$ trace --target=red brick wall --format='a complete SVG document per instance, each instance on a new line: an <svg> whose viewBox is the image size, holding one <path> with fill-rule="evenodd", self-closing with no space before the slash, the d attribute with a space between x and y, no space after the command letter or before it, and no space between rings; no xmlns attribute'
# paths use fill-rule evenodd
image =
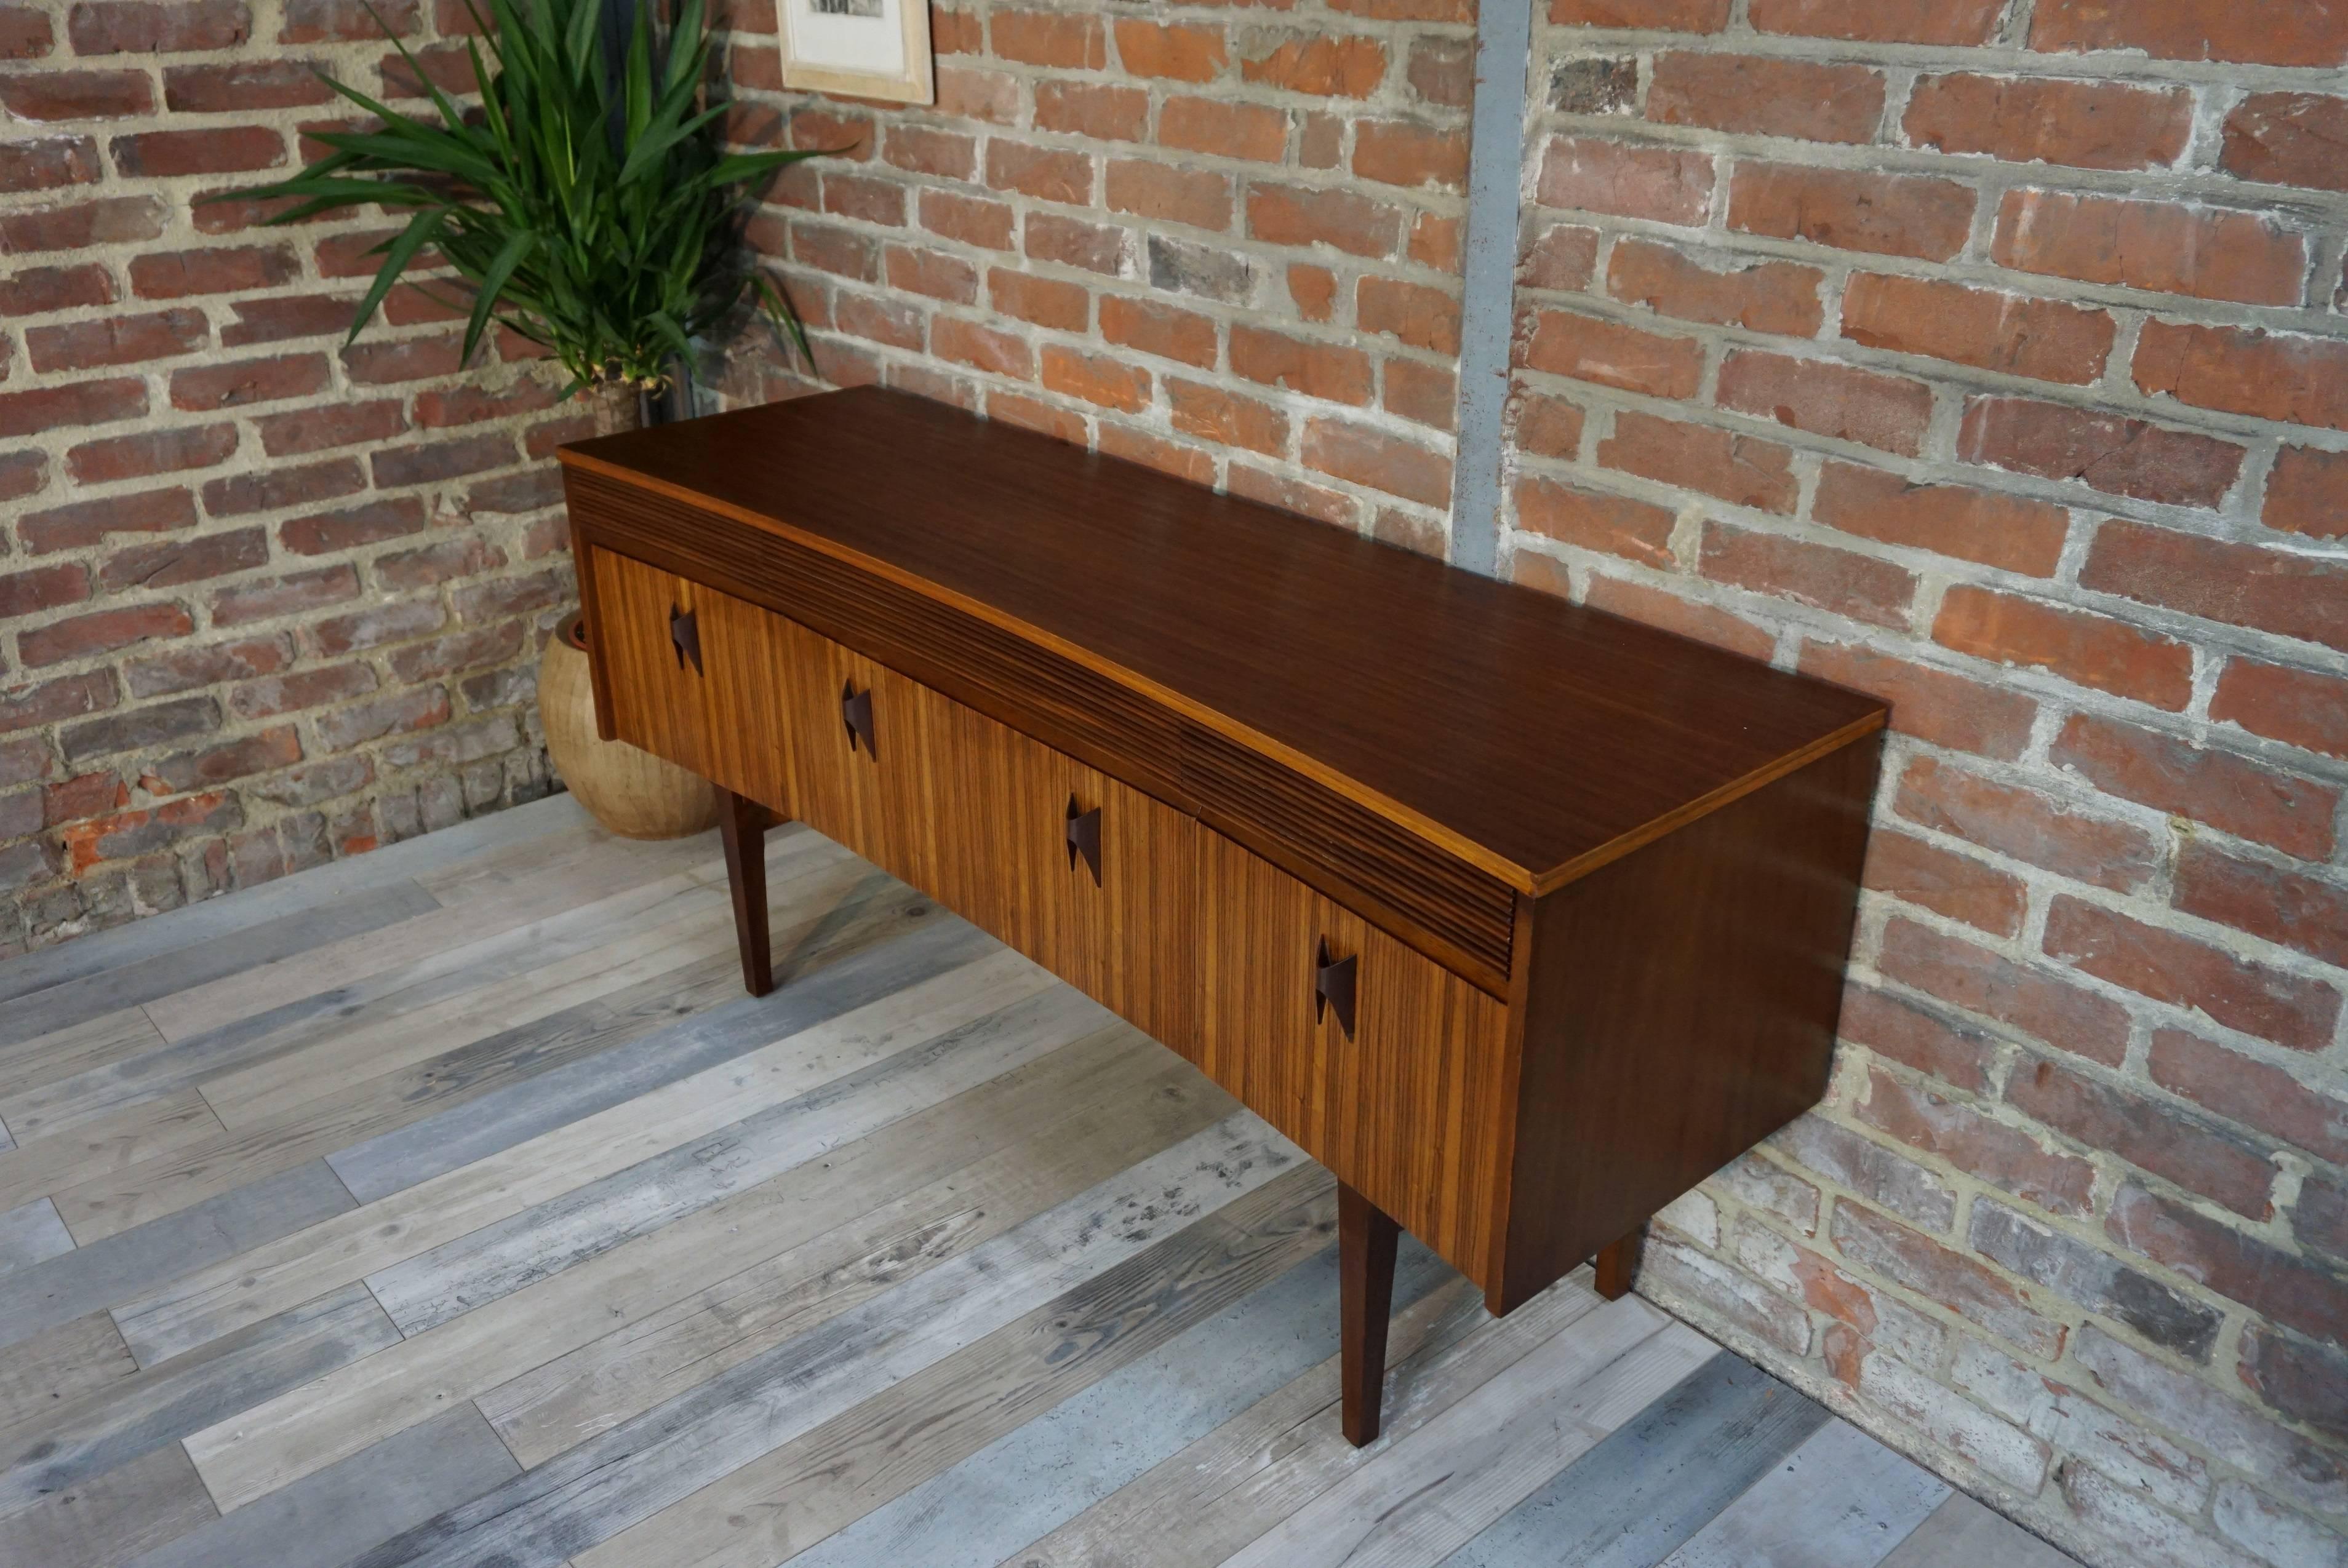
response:
<svg viewBox="0 0 2348 1568"><path fill-rule="evenodd" d="M1195 5L1147 12L1004 1L932 9L939 97L935 109L882 111L780 94L771 14L738 16L731 77L744 98L737 136L847 151L792 171L757 217L752 239L784 265L829 378L846 384L882 381L1438 553L1446 546L1473 12L1468 0L1306 0L1261 10ZM767 357L737 356L730 392L753 401L801 385Z"/></svg>
<svg viewBox="0 0 2348 1568"><path fill-rule="evenodd" d="M262 230L246 204L192 208L193 197L282 175L312 154L298 129L336 117L313 63L368 91L385 91L387 46L353 0L61 1L0 6L0 955L281 874L548 790L530 701L540 632L570 591L557 493L545 455L576 416L551 408L553 384L520 354L458 372L457 332L421 297L403 293L355 348L341 350L380 218ZM376 7L416 45L434 38L432 9L410 0Z"/></svg>
<svg viewBox="0 0 2348 1568"><path fill-rule="evenodd" d="M2348 6L2173 0L1554 0L1538 34L1508 543L1517 579L1887 696L1896 709L1835 1086L1825 1108L1678 1206L1651 1253L1642 1287L2096 1563L2338 1563L2348 1508L2347 883L2340 830L2348 769L2348 321L2340 313L2348 185Z"/></svg>

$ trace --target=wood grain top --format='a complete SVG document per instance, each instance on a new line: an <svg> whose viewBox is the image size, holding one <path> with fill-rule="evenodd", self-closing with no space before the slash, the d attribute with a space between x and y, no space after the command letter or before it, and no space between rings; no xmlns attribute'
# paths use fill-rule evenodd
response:
<svg viewBox="0 0 2348 1568"><path fill-rule="evenodd" d="M1876 700L1535 591L1491 580L1334 528L909 395L861 387L566 446L562 461L697 502L970 609L1331 780L1531 892L1565 882L1883 723L1887 710Z"/></svg>

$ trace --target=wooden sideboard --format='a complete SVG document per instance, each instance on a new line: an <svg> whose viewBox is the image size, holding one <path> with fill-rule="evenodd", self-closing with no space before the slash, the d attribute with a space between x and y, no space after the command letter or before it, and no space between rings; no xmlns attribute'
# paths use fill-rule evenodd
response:
<svg viewBox="0 0 2348 1568"><path fill-rule="evenodd" d="M1338 1180L1346 1435L1375 1437L1396 1223L1474 1280L1502 1314L1592 1256L1605 1294L1626 1291L1647 1216L1815 1102L1826 1083L1886 712L1875 700L919 398L861 388L582 443L561 452L601 727L717 784L747 987L769 988L760 831L770 820L803 820L1010 944L1186 1057L1333 1171Z"/></svg>

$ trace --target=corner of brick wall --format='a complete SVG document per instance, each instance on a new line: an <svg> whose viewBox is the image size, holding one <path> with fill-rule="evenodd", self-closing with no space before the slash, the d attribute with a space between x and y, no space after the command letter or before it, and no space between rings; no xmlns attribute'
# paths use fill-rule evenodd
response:
<svg viewBox="0 0 2348 1568"><path fill-rule="evenodd" d="M318 150L301 132L343 118L313 66L374 94L414 98L394 53L356 0L79 0L75 5L0 5L0 955L263 880L545 793L552 787L532 704L537 649L572 592L552 446L584 427L528 343L508 339L460 368L460 323L405 286L355 346L342 341L387 221L378 214L268 230L252 203L195 206L196 198L283 176ZM454 0L391 0L376 7L437 76L469 80L450 42L466 12Z"/></svg>
<svg viewBox="0 0 2348 1568"><path fill-rule="evenodd" d="M1550 0L1538 39L1515 358L1506 559L1514 579L1885 696L1895 708L1835 1076L1825 1105L1669 1211L1649 1246L1642 1289L2094 1564L2337 1565L2348 1552L2348 895L2341 798L2348 782L2348 327L2341 295L2348 211L2348 17L2336 7L2138 0Z"/></svg>

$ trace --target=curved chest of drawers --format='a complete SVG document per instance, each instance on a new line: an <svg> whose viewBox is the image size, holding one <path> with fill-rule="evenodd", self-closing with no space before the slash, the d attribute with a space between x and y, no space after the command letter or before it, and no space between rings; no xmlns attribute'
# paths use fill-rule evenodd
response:
<svg viewBox="0 0 2348 1568"><path fill-rule="evenodd" d="M565 447L562 456L602 726L783 817L805 821L997 936L1188 1058L1335 1173L1345 1205L1348 1433L1375 1431L1376 1378L1365 1371L1380 1226L1400 1222L1476 1282L1502 1313L1639 1227L1649 1214L1810 1105L1825 1085L1885 712L1875 701L900 394L844 392Z"/></svg>

